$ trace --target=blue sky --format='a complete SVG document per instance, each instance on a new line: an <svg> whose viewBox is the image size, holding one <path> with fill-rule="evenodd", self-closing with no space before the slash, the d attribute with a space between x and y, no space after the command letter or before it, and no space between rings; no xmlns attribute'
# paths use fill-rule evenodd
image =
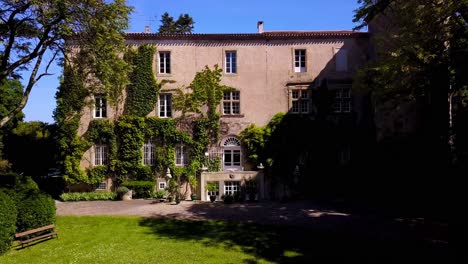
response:
<svg viewBox="0 0 468 264"><path fill-rule="evenodd" d="M286 1L278 0L236 0L232 1L218 0L132 0L127 3L135 8L134 12L131 16L129 32L143 32L146 24L150 26L152 32L156 32L159 25L159 20L162 14L167 11L171 15L177 18L180 14L187 13L191 15L196 23L194 33L255 33L257 21L262 20L266 31L271 30L351 30L356 25L352 22L353 12L358 6L357 0L290 0ZM54 75L45 77L34 87L24 112L26 116L24 121L33 121L38 120L53 124L52 113L55 107L55 92L58 86L61 69L54 66L51 71Z"/></svg>

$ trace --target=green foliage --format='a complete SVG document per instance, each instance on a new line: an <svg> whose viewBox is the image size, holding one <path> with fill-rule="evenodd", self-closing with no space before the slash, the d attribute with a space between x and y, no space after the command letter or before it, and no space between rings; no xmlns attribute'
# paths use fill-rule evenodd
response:
<svg viewBox="0 0 468 264"><path fill-rule="evenodd" d="M133 67L133 69L130 75L130 83L127 88L127 98L125 108L125 114L130 115L144 117L153 110L157 102L158 96L158 86L155 79L153 67L154 55L156 51L156 47L149 45L139 46L138 50L127 55Z"/></svg>
<svg viewBox="0 0 468 264"><path fill-rule="evenodd" d="M97 80L89 86L91 90L109 94L111 102L117 102L116 94L120 95L122 88L127 84L127 74L128 66L119 55L125 48L123 31L128 27L128 17L132 9L126 5L124 0L106 1L69 1L45 0L43 1L2 1L0 16L5 27L16 30L0 30L0 39L7 40L0 42L2 52L0 67L0 84L10 78L17 79L21 76L28 81L23 93L21 103L13 108L8 109L9 114L0 120L0 127L2 127L25 107L30 93L35 83L48 74L49 66L58 58L63 58L66 64L76 67L81 80ZM79 51L69 52L72 45L79 46ZM24 71L29 73L24 76Z"/></svg>
<svg viewBox="0 0 468 264"><path fill-rule="evenodd" d="M0 119L6 116L14 109L19 106L21 100L23 95L23 86L19 80L12 80L8 79L6 80L0 80ZM21 120L24 116L23 112L19 112L15 117L13 122L11 124L15 123Z"/></svg>
<svg viewBox="0 0 468 264"><path fill-rule="evenodd" d="M158 190L154 192L153 193L152 197L157 199L161 199L165 197L167 195L167 191L165 190Z"/></svg>
<svg viewBox="0 0 468 264"><path fill-rule="evenodd" d="M207 182L206 186L205 187L207 191L211 192L215 192L219 190L219 185L215 182Z"/></svg>
<svg viewBox="0 0 468 264"><path fill-rule="evenodd" d="M160 19L161 24L159 28L159 33L171 34L172 33L181 34L185 34L192 33L192 32L194 28L194 22L192 17L191 17L187 14L181 14L177 20L178 21L174 21L174 18L167 13L169 12L165 12L161 17L161 21Z"/></svg>
<svg viewBox="0 0 468 264"><path fill-rule="evenodd" d="M127 187L123 186L119 186L121 187L118 187L116 191L117 195L118 198L121 199L122 199L123 196L130 191Z"/></svg>
<svg viewBox="0 0 468 264"><path fill-rule="evenodd" d="M33 121L31 122L20 122L5 138L5 156L13 165L12 167L13 171L21 172L26 175L35 176L39 176L46 175L49 168L55 167L55 161L56 145L54 137L56 126L37 121Z"/></svg>
<svg viewBox="0 0 468 264"><path fill-rule="evenodd" d="M17 208L14 201L7 194L3 193L0 188L0 255L6 252L11 246L16 229L17 212Z"/></svg>
<svg viewBox="0 0 468 264"><path fill-rule="evenodd" d="M105 165L100 165L88 168L87 168L86 172L87 172L88 179L87 183L93 184L103 182L106 178L108 175L108 167Z"/></svg>
<svg viewBox="0 0 468 264"><path fill-rule="evenodd" d="M208 160L207 161L207 167L209 172L217 172L221 171L221 157L214 157Z"/></svg>
<svg viewBox="0 0 468 264"><path fill-rule="evenodd" d="M223 199L223 202L226 204L232 204L234 201L234 197L231 195L225 195Z"/></svg>
<svg viewBox="0 0 468 264"><path fill-rule="evenodd" d="M150 181L128 181L121 184L124 186L132 190L133 192L133 196L136 198L147 198L151 197L153 192L154 192L154 186L155 186L154 182Z"/></svg>
<svg viewBox="0 0 468 264"><path fill-rule="evenodd" d="M106 200L115 200L117 195L116 193L112 192L81 192L83 193L77 192L73 192L69 193L64 193L60 195L61 200L66 201L87 201Z"/></svg>
<svg viewBox="0 0 468 264"><path fill-rule="evenodd" d="M449 126L449 115L456 116L467 109L463 103L468 97L468 78L466 61L468 57L468 30L466 16L468 1L450 0L445 1L431 0L389 1L380 1L360 0L361 6L356 12L355 21L360 21L365 24L364 20L374 22L378 25L385 25L384 29L376 32L374 40L378 59L359 72L352 89L361 90L368 90L372 92L373 100L377 106L376 111L379 115L391 115L395 110L414 102L422 102L423 106L422 114L426 115L424 132L431 141L426 144L431 145L434 150L438 146L449 145L452 153L443 153L453 155L454 139L453 128ZM453 161L453 157L446 158L435 158L440 162ZM400 120L392 120L392 122L403 122ZM382 135L392 137L398 135Z"/></svg>
<svg viewBox="0 0 468 264"><path fill-rule="evenodd" d="M43 226L55 223L55 202L50 196L36 192L29 192L20 203L17 204L18 210L17 228L17 232L21 232Z"/></svg>
<svg viewBox="0 0 468 264"><path fill-rule="evenodd" d="M144 134L146 125L143 117L123 116L116 122L116 132L118 139L119 145L117 169L118 176L121 180L125 180L129 178L135 178L139 175L135 175L140 167L143 160L141 148L145 139Z"/></svg>
<svg viewBox="0 0 468 264"><path fill-rule="evenodd" d="M248 160L255 164L263 163L267 164L268 158L268 153L266 148L271 136L282 121L285 115L284 113L277 113L268 124L264 127L259 127L254 124L250 125L240 133L240 139L242 143L245 147L247 151L247 155Z"/></svg>

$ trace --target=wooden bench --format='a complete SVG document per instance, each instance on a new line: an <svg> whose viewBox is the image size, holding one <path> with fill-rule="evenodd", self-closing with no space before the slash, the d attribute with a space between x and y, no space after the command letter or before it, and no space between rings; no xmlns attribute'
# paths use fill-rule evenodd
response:
<svg viewBox="0 0 468 264"><path fill-rule="evenodd" d="M53 238L55 235L58 239L58 233L54 230L55 226L56 225L53 224L49 225L30 230L23 232L15 234L15 238L18 239L22 247L27 244L37 240L48 238ZM39 233L41 233L44 232L43 234L29 238L28 237L29 235L33 235ZM24 238L28 238L25 241Z"/></svg>

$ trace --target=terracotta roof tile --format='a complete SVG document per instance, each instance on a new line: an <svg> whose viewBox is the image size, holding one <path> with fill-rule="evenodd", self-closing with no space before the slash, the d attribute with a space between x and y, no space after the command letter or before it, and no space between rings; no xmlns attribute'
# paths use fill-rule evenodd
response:
<svg viewBox="0 0 468 264"><path fill-rule="evenodd" d="M126 33L125 37L128 40L277 40L292 39L337 38L346 38L369 37L367 32L352 31L342 30L340 31L270 31L262 33L234 33L212 34L170 34L148 33Z"/></svg>

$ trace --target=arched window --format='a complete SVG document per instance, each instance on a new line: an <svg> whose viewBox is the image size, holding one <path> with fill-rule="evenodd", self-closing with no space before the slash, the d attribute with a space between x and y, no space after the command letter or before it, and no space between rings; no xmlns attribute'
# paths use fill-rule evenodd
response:
<svg viewBox="0 0 468 264"><path fill-rule="evenodd" d="M233 137L228 137L224 139L223 139L221 143L221 145L223 148L223 164L224 170L241 170L242 166L241 165L241 146L240 142L237 138Z"/></svg>

